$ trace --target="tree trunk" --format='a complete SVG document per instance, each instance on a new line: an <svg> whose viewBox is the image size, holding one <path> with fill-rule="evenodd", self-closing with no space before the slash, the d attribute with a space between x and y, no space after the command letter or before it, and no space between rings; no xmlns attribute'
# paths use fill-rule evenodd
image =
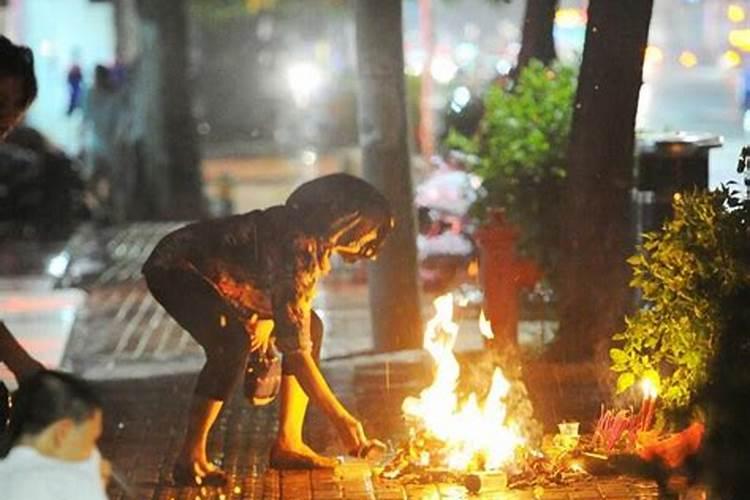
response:
<svg viewBox="0 0 750 500"><path fill-rule="evenodd" d="M198 141L191 103L191 86L188 73L189 64L188 5L188 0L138 0L139 14L144 25L141 31L148 35L140 54L139 75L147 84L140 85L135 98L153 103L156 107L152 112L158 115L157 120L146 124L145 142L158 144L158 148L147 148L147 161L153 166L147 169L151 178L148 184L155 187L152 196L156 198L154 205L158 207L157 218L192 219L206 215L203 195Z"/></svg>
<svg viewBox="0 0 750 500"><path fill-rule="evenodd" d="M555 353L570 360L589 358L603 352L612 334L623 330L628 303L628 270L625 260L634 250L630 218L631 207L630 192L633 185L634 139L635 120L653 0L632 0L628 2L605 0L592 0L588 10L588 24L574 112L568 156L568 174L563 199L563 227L561 247L560 319L559 346Z"/></svg>
<svg viewBox="0 0 750 500"><path fill-rule="evenodd" d="M515 70L516 74L527 65L530 59L537 59L547 65L557 58L554 44L553 31L554 21L558 0L526 0L526 7L522 35L522 42L517 64Z"/></svg>
<svg viewBox="0 0 750 500"><path fill-rule="evenodd" d="M434 25L432 13L432 0L419 0L419 11L420 15L419 24L423 49L425 53L425 60L420 82L419 103L419 150L423 157L428 160L434 155L434 125L432 104L433 96L433 77L431 71L434 49Z"/></svg>
<svg viewBox="0 0 750 500"><path fill-rule="evenodd" d="M355 9L359 79L359 130L365 176L371 183L381 190L391 203L396 219L396 226L379 257L369 270L369 285L372 322L376 348L380 350L420 347L422 342L422 334L417 269L415 225L406 115L402 34L402 0L357 0Z"/></svg>
<svg viewBox="0 0 750 500"><path fill-rule="evenodd" d="M136 0L116 0L113 2L114 10L116 37L116 57L119 62L130 64L136 58L138 50L138 17L136 4Z"/></svg>

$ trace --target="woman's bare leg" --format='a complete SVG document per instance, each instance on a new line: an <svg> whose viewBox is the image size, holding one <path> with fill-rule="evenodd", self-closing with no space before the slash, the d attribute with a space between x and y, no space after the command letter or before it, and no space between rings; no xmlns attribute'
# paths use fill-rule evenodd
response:
<svg viewBox="0 0 750 500"><path fill-rule="evenodd" d="M175 470L183 475L188 474L193 478L202 478L204 483L217 485L224 482L224 473L208 459L207 450L208 436L223 406L225 397L229 395L246 363L248 342L244 336L237 336L235 341L206 352L207 360L198 378L196 389L190 404L186 434L175 465Z"/></svg>
<svg viewBox="0 0 750 500"><path fill-rule="evenodd" d="M302 430L309 400L294 376L282 376L279 424L279 430L271 454L271 466L279 468L334 468L338 463L336 459L320 455L314 451L303 441Z"/></svg>
<svg viewBox="0 0 750 500"><path fill-rule="evenodd" d="M207 457L206 448L208 435L220 412L223 405L223 401L211 399L198 394L194 394L189 411L188 424L186 434L177 462L178 466L187 467L197 476L201 477L218 470L217 466L210 462Z"/></svg>
<svg viewBox="0 0 750 500"><path fill-rule="evenodd" d="M283 375L282 379L280 397L279 428L276 441L273 447L271 457L271 465L277 467L326 468L335 467L338 463L335 459L320 455L314 451L303 441L302 432L309 399L301 387L296 377L292 375ZM322 339L322 323L317 315L313 311L311 319L311 335L313 343L313 351L317 362L318 361Z"/></svg>

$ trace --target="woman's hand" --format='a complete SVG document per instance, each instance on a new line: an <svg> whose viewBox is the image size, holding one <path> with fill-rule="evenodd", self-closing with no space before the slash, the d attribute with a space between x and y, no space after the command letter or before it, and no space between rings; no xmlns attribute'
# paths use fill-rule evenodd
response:
<svg viewBox="0 0 750 500"><path fill-rule="evenodd" d="M336 427L340 438L346 450L350 451L354 450L358 450L368 441L362 425L359 421L349 415L341 416L338 422L336 422Z"/></svg>
<svg viewBox="0 0 750 500"><path fill-rule="evenodd" d="M347 451L354 456L371 458L374 452L385 451L386 447L381 441L368 439L360 422L351 415L335 396L331 390L309 352L303 351L298 351L285 354L285 361L290 371L297 379L303 390L314 403L318 405L329 418L336 428L340 438L345 446Z"/></svg>
<svg viewBox="0 0 750 500"><path fill-rule="evenodd" d="M258 320L256 314L251 319L247 321L245 328L250 338L250 351L253 352L259 351L263 353L267 351L274 326L274 322L271 320Z"/></svg>
<svg viewBox="0 0 750 500"><path fill-rule="evenodd" d="M99 470L102 483L105 489L107 488L111 479L112 475L112 465L110 461L101 457Z"/></svg>
<svg viewBox="0 0 750 500"><path fill-rule="evenodd" d="M338 425L339 434L344 445L350 455L358 458L369 459L374 459L386 451L386 445L377 439L369 439L365 434L362 423L350 416L343 418L340 425Z"/></svg>

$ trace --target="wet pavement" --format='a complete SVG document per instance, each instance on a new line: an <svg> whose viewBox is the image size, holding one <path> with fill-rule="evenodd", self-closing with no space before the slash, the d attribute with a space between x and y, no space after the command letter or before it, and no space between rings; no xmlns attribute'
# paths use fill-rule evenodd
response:
<svg viewBox="0 0 750 500"><path fill-rule="evenodd" d="M65 349L68 343L77 311L85 303L85 293L76 289L54 290L36 282L32 283L16 280L3 280L2 285L13 288L0 288L0 311L2 311L2 319L10 331L14 333L23 347L35 358L48 367L57 367L61 366ZM0 378L8 387L15 388L15 379L4 365L0 365Z"/></svg>
<svg viewBox="0 0 750 500"><path fill-rule="evenodd" d="M239 392L224 409L209 439L209 454L229 472L230 482L226 488L179 488L171 482L171 468L184 432L185 416L197 371L204 361L200 348L172 321L150 297L139 274L140 265L160 236L179 224L136 224L73 237L65 249L69 271L59 281L85 291L85 302L79 306L62 365L95 381L105 399L105 430L100 447L136 492L131 498L148 499L248 498L465 498L468 494L463 486L439 484L403 484L378 478L375 467L349 459L333 472L296 472L268 470L266 458L276 427L276 406L252 408ZM339 268L321 284L316 303L326 324L323 368L334 391L362 422L369 434L386 439L392 447L408 435L401 418L400 405L406 396L415 395L430 382L431 367L424 352L414 351L386 354L363 354L371 350L367 296L362 270ZM600 402L607 399L605 375L593 365L546 365L530 361L524 367L524 376L538 420L551 432L562 419L589 422L598 414ZM612 478L535 491L486 492L481 498L653 498L657 496L655 483L625 478ZM336 456L344 453L322 414L311 408L305 430L306 440L317 450ZM460 345L467 365L477 366L482 343L476 329L467 328ZM110 489L112 499L128 498L122 489L113 484ZM462 323L474 325L475 319L467 318Z"/></svg>
<svg viewBox="0 0 750 500"><path fill-rule="evenodd" d="M440 484L403 484L378 478L376 467L347 458L334 472L292 472L267 469L267 456L276 428L277 407L252 408L239 392L225 407L209 439L209 455L229 472L230 482L224 489L175 487L170 472L185 430L185 418L196 375L204 360L200 347L171 320L150 296L140 275L140 267L160 237L182 224L176 223L137 223L111 228L82 227L63 245L47 249L30 283L55 297L66 313L58 311L58 325L65 313L71 319L58 337L58 362L43 358L94 381L105 400L105 430L99 446L132 488L130 497L114 483L109 489L112 499L285 498L385 498L465 498L468 494L463 486ZM333 273L321 282L315 304L326 326L322 367L333 389L364 425L369 434L384 439L393 447L408 435L399 410L404 397L416 395L431 381L431 366L424 352L416 351L373 355L364 268L335 265ZM545 365L530 361L524 367L524 377L537 418L550 433L564 419L590 423L598 413L600 402L608 399L606 371L590 365ZM625 478L610 478L569 486L530 491L486 492L480 498L655 498L656 484ZM311 407L304 434L312 448L338 457L343 451L322 413ZM474 314L459 312L458 322L463 326L458 345L467 366L476 366L483 346ZM286 167L279 166L275 181L250 176L243 181L261 190L266 186L267 204L276 203L298 179L284 174ZM525 346L544 341L549 326L537 321L519 325ZM41 275L56 256L56 279ZM212 175L221 175L221 167L242 171L238 165L218 166ZM432 313L428 297L424 297L425 317ZM17 323L14 330L28 340L23 325ZM34 298L35 307L56 302ZM18 294L19 287L9 281L8 289ZM30 330L48 331L37 322ZM45 318L35 311L25 317ZM64 357L59 361L59 350L64 346Z"/></svg>
<svg viewBox="0 0 750 500"><path fill-rule="evenodd" d="M0 245L0 317L19 340L26 350L47 366L60 367L78 309L85 303L86 295L83 291L76 289L55 289L55 279L46 273L49 263L61 250L63 243L42 243L26 241ZM0 364L0 380L13 389L17 382L4 365Z"/></svg>
<svg viewBox="0 0 750 500"><path fill-rule="evenodd" d="M411 499L470 498L461 485L437 484L403 484L378 478L376 469L364 462L347 459L334 471L297 472L267 469L266 458L276 427L276 405L264 408L251 408L238 393L221 414L209 441L209 454L229 472L230 483L224 488L180 488L171 483L170 472L184 429L184 418L194 379L194 375L175 375L143 379L97 382L98 387L105 396L105 431L100 444L103 453L110 458L135 491L134 498L153 499L243 498L333 499L337 498L366 499ZM401 353L392 355L360 358L346 362L329 363L324 369L334 389L353 412L362 418L364 426L370 434L389 438L392 444L405 437L406 431L400 419L399 405L404 396L416 393L429 379L429 367L418 353ZM657 498L656 485L650 482L620 477L610 477L562 487L530 490L492 491L471 498L517 499L533 498L575 499L632 498ZM313 447L337 456L343 452L320 413L313 411L308 418L305 437ZM111 486L111 499L127 499L120 487Z"/></svg>
<svg viewBox="0 0 750 500"><path fill-rule="evenodd" d="M62 366L95 381L105 400L105 429L100 448L134 489L134 499L259 498L353 498L466 498L466 489L455 485L409 485L381 480L369 464L348 460L334 472L297 472L268 470L266 458L276 427L276 405L260 409L250 407L239 393L224 409L209 440L209 452L230 474L230 484L223 489L177 488L169 475L185 427L185 415L197 371L204 361L201 349L152 301L140 278L140 264L158 239L180 223L152 223L103 229L84 226L67 242L42 245L21 243L0 250L0 310L2 317L29 350L51 367ZM395 444L407 434L399 413L402 398L416 394L430 381L430 367L424 353L408 352L384 355L365 355L373 348L362 269L340 270L324 282L316 302L327 327L323 368L334 390L362 421L369 433ZM741 128L741 117L728 98L718 75L696 69L689 78L694 90L686 91L683 78L665 74L664 81L654 83L652 100L663 104L644 111L643 127L654 129L693 129L696 122L705 130L725 135L726 147L711 153L710 186L738 178L734 171L737 152L748 136ZM354 164L344 157L326 157L314 165L271 158L206 160L204 172L208 195L216 199L228 181L236 213L280 203L295 185L309 178L338 169L341 164ZM561 420L578 420L584 424L584 432L598 413L601 401L609 401L607 371L594 365L552 365L531 361L524 365L524 377L537 418L550 433ZM564 487L482 494L485 499L551 498L555 499L656 498L655 483L627 478L607 478ZM314 448L334 455L343 452L320 411L310 410L305 437ZM471 317L460 345L465 352L482 347ZM697 89L702 97L688 102L715 102L710 116L697 116L697 106L684 106L686 92L695 94ZM67 270L58 281L45 274L52 259L59 256ZM544 325L522 325L522 333L532 344L536 335L543 342ZM112 484L110 491L112 499L127 498L123 490ZM675 109L674 115L664 115L664 109Z"/></svg>

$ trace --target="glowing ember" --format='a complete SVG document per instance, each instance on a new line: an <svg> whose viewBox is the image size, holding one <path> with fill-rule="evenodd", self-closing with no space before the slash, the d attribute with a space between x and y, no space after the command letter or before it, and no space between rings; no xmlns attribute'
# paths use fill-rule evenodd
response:
<svg viewBox="0 0 750 500"><path fill-rule="evenodd" d="M422 452L422 465L460 471L497 469L512 460L516 449L525 443L517 429L507 422L505 399L511 386L499 368L495 368L489 393L481 402L476 394L472 393L463 401L459 401L456 391L460 368L453 351L459 327L453 320L453 297L449 294L435 299L436 316L427 323L424 338L424 348L431 354L436 366L434 381L430 386L423 390L418 398L407 397L401 407L408 420L414 423L413 434L419 434L429 444Z"/></svg>

